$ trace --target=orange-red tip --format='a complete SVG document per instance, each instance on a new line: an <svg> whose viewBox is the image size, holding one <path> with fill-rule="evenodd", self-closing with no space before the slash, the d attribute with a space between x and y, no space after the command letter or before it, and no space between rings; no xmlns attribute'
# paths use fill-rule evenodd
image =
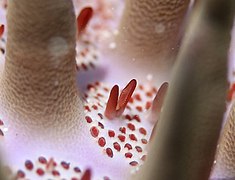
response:
<svg viewBox="0 0 235 180"><path fill-rule="evenodd" d="M169 86L167 82L164 82L160 87L158 91L156 96L155 97L153 101L152 111L160 112L162 107L163 103L168 87Z"/></svg>
<svg viewBox="0 0 235 180"><path fill-rule="evenodd" d="M82 180L91 180L91 174L92 174L90 169L87 169L83 175L81 179Z"/></svg>
<svg viewBox="0 0 235 180"><path fill-rule="evenodd" d="M135 89L137 85L137 81L134 79L132 79L128 84L122 91L119 98L118 99L119 91L119 87L116 85L112 88L107 104L105 111L105 116L110 120L115 118L121 116L125 109L127 104L131 97L134 92Z"/></svg>
<svg viewBox="0 0 235 180"><path fill-rule="evenodd" d="M117 109L119 109L123 107L125 108L126 105L130 99L136 87L137 83L138 82L134 79L132 79L122 91L120 95Z"/></svg>
<svg viewBox="0 0 235 180"><path fill-rule="evenodd" d="M77 18L77 20L78 34L79 34L84 31L91 18L93 14L93 9L90 7L86 7L84 8L83 8Z"/></svg>
<svg viewBox="0 0 235 180"><path fill-rule="evenodd" d="M107 118L111 120L115 118L116 116L116 109L118 101L119 89L119 88L116 84L111 90L108 101L106 106L105 113L104 113Z"/></svg>
<svg viewBox="0 0 235 180"><path fill-rule="evenodd" d="M167 93L167 91L169 84L166 82L164 82L160 87L153 101L151 109L151 113L149 117L149 121L153 123L154 124L156 124L160 117L160 115L162 108L166 93Z"/></svg>
<svg viewBox="0 0 235 180"><path fill-rule="evenodd" d="M0 27L0 38L3 34L5 29L5 26L2 24Z"/></svg>

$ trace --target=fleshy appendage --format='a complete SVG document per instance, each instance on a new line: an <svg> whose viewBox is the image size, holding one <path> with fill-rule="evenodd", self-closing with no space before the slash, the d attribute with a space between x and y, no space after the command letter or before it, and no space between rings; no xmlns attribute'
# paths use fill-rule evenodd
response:
<svg viewBox="0 0 235 180"><path fill-rule="evenodd" d="M226 2L218 0L206 0L204 1L199 1L198 8L192 15L178 58L173 74L174 74L166 99L162 114L150 147L151 148L145 164L141 170L142 172L136 176L136 179L194 179L207 180L210 176L222 123L223 115L225 111L225 106L227 83L227 66L228 52L231 39L231 32L235 10L235 2L232 0Z"/></svg>
<svg viewBox="0 0 235 180"><path fill-rule="evenodd" d="M180 40L183 35L184 25L184 21L186 17L190 2L189 0L169 1L156 0L152 1L144 0L145 1L137 0L127 0L125 3L125 7L120 22L119 26L113 37L115 46L111 51L112 61L120 67L124 66L130 69L130 73L134 75L137 80L145 81L150 78L154 83L159 85L164 81L169 81L171 73L180 44Z"/></svg>

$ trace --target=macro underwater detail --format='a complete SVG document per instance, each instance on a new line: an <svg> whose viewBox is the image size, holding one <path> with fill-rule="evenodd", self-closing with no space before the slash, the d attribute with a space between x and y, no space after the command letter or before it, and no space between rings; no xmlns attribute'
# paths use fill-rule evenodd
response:
<svg viewBox="0 0 235 180"><path fill-rule="evenodd" d="M168 179L233 179L235 175L235 128L233 95L235 90L233 69L235 40L232 30L235 11L235 2L218 0L191 1L187 0L118 0L85 0L2 0L0 10L0 84L0 125L2 170L6 179L60 179L83 180ZM227 78L230 84L226 101ZM227 59L229 59L228 78L227 77ZM221 128L223 118L225 126ZM222 133L219 140L220 129Z"/></svg>

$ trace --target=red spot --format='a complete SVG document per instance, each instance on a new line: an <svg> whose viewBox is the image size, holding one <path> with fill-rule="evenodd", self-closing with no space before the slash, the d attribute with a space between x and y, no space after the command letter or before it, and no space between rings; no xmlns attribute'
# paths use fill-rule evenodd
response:
<svg viewBox="0 0 235 180"><path fill-rule="evenodd" d="M79 167L74 167L74 172L78 173L82 172L81 171Z"/></svg>
<svg viewBox="0 0 235 180"><path fill-rule="evenodd" d="M93 88L95 89L94 85L90 84L87 85L87 90L89 90Z"/></svg>
<svg viewBox="0 0 235 180"><path fill-rule="evenodd" d="M5 26L2 24L0 27L0 38L2 36L4 32Z"/></svg>
<svg viewBox="0 0 235 180"><path fill-rule="evenodd" d="M98 106L103 107L98 101L97 105L98 103Z"/></svg>
<svg viewBox="0 0 235 180"><path fill-rule="evenodd" d="M136 106L136 109L140 112L144 111L143 110L141 106Z"/></svg>
<svg viewBox="0 0 235 180"><path fill-rule="evenodd" d="M157 93L157 90L154 86L152 89L153 93Z"/></svg>
<svg viewBox="0 0 235 180"><path fill-rule="evenodd" d="M87 122L88 123L92 123L92 120L89 116L85 116L85 118Z"/></svg>
<svg viewBox="0 0 235 180"><path fill-rule="evenodd" d="M132 123L128 123L128 125L127 125L130 130L135 131L135 127Z"/></svg>
<svg viewBox="0 0 235 180"><path fill-rule="evenodd" d="M72 177L71 180L80 180L78 178L74 177Z"/></svg>
<svg viewBox="0 0 235 180"><path fill-rule="evenodd" d="M1 119L0 122L0 126L4 125L3 121Z"/></svg>
<svg viewBox="0 0 235 180"><path fill-rule="evenodd" d="M143 152L142 148L140 146L136 146L135 148L137 151L137 152L141 153L139 152Z"/></svg>
<svg viewBox="0 0 235 180"><path fill-rule="evenodd" d="M142 126L139 130L140 133L144 135L148 134L147 133L147 132Z"/></svg>
<svg viewBox="0 0 235 180"><path fill-rule="evenodd" d="M135 135L134 134L130 134L129 137L131 140L136 141L137 141L137 139Z"/></svg>
<svg viewBox="0 0 235 180"><path fill-rule="evenodd" d="M70 166L70 164L64 161L63 162L62 160L61 165L64 169L68 170Z"/></svg>
<svg viewBox="0 0 235 180"><path fill-rule="evenodd" d="M124 142L126 137L122 135L118 135L118 139L122 142Z"/></svg>
<svg viewBox="0 0 235 180"><path fill-rule="evenodd" d="M138 122L141 122L140 117L138 115L134 115L133 118L134 119Z"/></svg>
<svg viewBox="0 0 235 180"><path fill-rule="evenodd" d="M153 96L152 92L148 92L147 91L146 96L151 97Z"/></svg>
<svg viewBox="0 0 235 180"><path fill-rule="evenodd" d="M87 169L83 175L81 179L82 180L91 180L91 170L89 169Z"/></svg>
<svg viewBox="0 0 235 180"><path fill-rule="evenodd" d="M103 129L104 129L104 125L100 122L98 122L98 126Z"/></svg>
<svg viewBox="0 0 235 180"><path fill-rule="evenodd" d="M52 173L53 176L60 176L60 175L59 171L55 170L53 170Z"/></svg>
<svg viewBox="0 0 235 180"><path fill-rule="evenodd" d="M141 158L142 161L145 161L146 159L146 155L143 155Z"/></svg>
<svg viewBox="0 0 235 180"><path fill-rule="evenodd" d="M25 173L21 170L20 169L17 173L17 178L25 178Z"/></svg>
<svg viewBox="0 0 235 180"><path fill-rule="evenodd" d="M104 137L100 137L102 138L99 138L98 143L101 147L104 147L106 145L106 141Z"/></svg>
<svg viewBox="0 0 235 180"><path fill-rule="evenodd" d="M34 166L32 162L30 160L26 160L28 161L25 161L25 166L27 170L32 170Z"/></svg>
<svg viewBox="0 0 235 180"><path fill-rule="evenodd" d="M132 156L132 153L128 153L130 152L126 153L125 152L125 157L128 158L132 158L133 154Z"/></svg>
<svg viewBox="0 0 235 180"><path fill-rule="evenodd" d="M80 34L85 29L93 14L93 9L90 7L85 7L87 8L83 8L80 13L78 17L77 17L78 33Z"/></svg>
<svg viewBox="0 0 235 180"><path fill-rule="evenodd" d="M43 176L45 173L43 169L39 168L36 170L36 172L39 176Z"/></svg>
<svg viewBox="0 0 235 180"><path fill-rule="evenodd" d="M102 97L104 97L102 94L98 93L97 92L97 96Z"/></svg>
<svg viewBox="0 0 235 180"><path fill-rule="evenodd" d="M104 88L103 87L104 91L109 92L109 89L105 87Z"/></svg>
<svg viewBox="0 0 235 180"><path fill-rule="evenodd" d="M143 90L144 89L143 85L139 85L140 90Z"/></svg>
<svg viewBox="0 0 235 180"><path fill-rule="evenodd" d="M85 110L88 110L86 111L91 112L90 108L88 107L90 106L85 106Z"/></svg>
<svg viewBox="0 0 235 180"><path fill-rule="evenodd" d="M4 4L3 5L5 9L8 7L7 0L5 0Z"/></svg>
<svg viewBox="0 0 235 180"><path fill-rule="evenodd" d="M128 142L127 145L126 143L124 147L128 149L129 150L133 149L132 148L132 147Z"/></svg>
<svg viewBox="0 0 235 180"><path fill-rule="evenodd" d="M87 70L88 70L87 66L83 63L81 63L82 68L86 71Z"/></svg>
<svg viewBox="0 0 235 180"><path fill-rule="evenodd" d="M143 144L147 144L149 142L145 139L141 139L141 141Z"/></svg>
<svg viewBox="0 0 235 180"><path fill-rule="evenodd" d="M100 82L98 81L96 81L95 84L96 86L100 86Z"/></svg>
<svg viewBox="0 0 235 180"><path fill-rule="evenodd" d="M98 137L99 133L99 130L95 127L93 127L95 126L91 127L90 132L93 137Z"/></svg>
<svg viewBox="0 0 235 180"><path fill-rule="evenodd" d="M129 163L131 166L137 166L138 164L138 162L134 161L133 161Z"/></svg>
<svg viewBox="0 0 235 180"><path fill-rule="evenodd" d="M120 147L119 143L115 142L114 144L113 142L114 149L116 149L118 151L122 150L121 149L121 145Z"/></svg>
<svg viewBox="0 0 235 180"><path fill-rule="evenodd" d="M136 100L141 101L142 101L140 94L136 94L135 97Z"/></svg>
<svg viewBox="0 0 235 180"><path fill-rule="evenodd" d="M115 132L111 130L109 130L108 133L109 137L114 137L115 136Z"/></svg>
<svg viewBox="0 0 235 180"><path fill-rule="evenodd" d="M95 110L98 110L98 107L95 105L94 105L91 107Z"/></svg>
<svg viewBox="0 0 235 180"><path fill-rule="evenodd" d="M45 157L41 156L42 157L39 157L38 161L43 164L47 164L47 161Z"/></svg>
<svg viewBox="0 0 235 180"><path fill-rule="evenodd" d="M121 132L124 134L126 134L126 128L124 127L120 127L119 130Z"/></svg>
<svg viewBox="0 0 235 180"><path fill-rule="evenodd" d="M113 152L111 148L107 148L106 151L107 155L112 158L113 156Z"/></svg>
<svg viewBox="0 0 235 180"><path fill-rule="evenodd" d="M110 178L106 176L105 175L104 180L110 180Z"/></svg>
<svg viewBox="0 0 235 180"><path fill-rule="evenodd" d="M130 115L126 115L125 118L130 121L132 119Z"/></svg>
<svg viewBox="0 0 235 180"><path fill-rule="evenodd" d="M53 162L53 166L56 167L57 165L57 164L54 160Z"/></svg>
<svg viewBox="0 0 235 180"><path fill-rule="evenodd" d="M103 115L100 113L98 113L98 116L101 118L99 119L103 119Z"/></svg>
<svg viewBox="0 0 235 180"><path fill-rule="evenodd" d="M148 103L147 101L145 107L147 110L151 108L152 104L152 103L148 101Z"/></svg>

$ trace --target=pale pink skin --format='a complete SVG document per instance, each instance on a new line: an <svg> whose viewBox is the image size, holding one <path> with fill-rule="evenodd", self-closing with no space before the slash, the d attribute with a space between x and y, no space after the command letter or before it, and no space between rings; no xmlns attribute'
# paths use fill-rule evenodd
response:
<svg viewBox="0 0 235 180"><path fill-rule="evenodd" d="M99 177L108 173L112 179L125 179L130 176L129 171L129 166L123 163L124 159L121 155L117 155L114 160L104 155L101 155L99 146L93 143L93 139L90 135L85 123L81 123L83 118L77 116L77 122L68 127L74 129L72 130L64 128L66 133L56 132L61 130L59 123L58 125L58 129L53 129L52 132L53 138L48 138L47 131L44 138L42 132L36 132L29 130L27 133L27 129L22 134L22 129L10 123L6 123L9 128L8 134L5 139L4 149L8 150L6 153L8 157L6 160L13 164L16 169L23 166L22 162L25 162L25 157L21 154L27 154L27 158L31 158L38 157L39 154L44 154L48 156L52 156L58 159L65 159L72 163L78 163L83 168L91 167L93 169L94 177ZM134 70L130 75L129 70L126 70L122 65L120 69L116 67L121 64L117 63L126 61L122 61L123 55L112 57L111 52L104 51L108 54L102 54L100 63L103 69L107 70L106 75L102 80L108 83L112 86L117 83L123 88L128 83L130 79L135 78L141 82L145 82L147 78L150 84L154 83L157 87L164 81L170 79L163 73L158 79L157 74L158 73L149 75L148 68L139 70L133 67L136 67L135 63L132 65ZM103 48L113 42L106 39L108 41L103 44ZM81 73L78 78L86 77L87 73ZM12 117L8 117L4 114L2 119L11 119ZM57 144L55 142L55 138L62 140ZM97 163L93 168L91 162L95 161ZM64 134L68 134L69 130L69 136L64 138ZM80 6L75 12L79 12ZM81 105L79 102L78 105L82 109ZM83 88L85 84L80 84ZM75 4L80 3L78 0ZM94 76L91 81L95 80ZM16 148L21 149L19 152ZM4 19L0 22L4 23ZM150 127L148 131L152 131ZM24 137L24 133L26 133L26 137ZM38 135L42 138L37 138ZM151 79L152 75L154 79ZM17 133L17 137L14 135Z"/></svg>

